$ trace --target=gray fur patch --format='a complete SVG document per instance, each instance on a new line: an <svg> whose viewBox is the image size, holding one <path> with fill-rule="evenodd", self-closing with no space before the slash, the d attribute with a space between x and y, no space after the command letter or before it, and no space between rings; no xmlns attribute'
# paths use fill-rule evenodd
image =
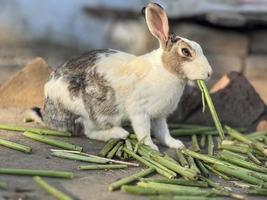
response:
<svg viewBox="0 0 267 200"><path fill-rule="evenodd" d="M107 117L118 114L119 111L117 110L116 101L115 91L109 85L108 81L104 79L104 77L97 73L96 68L94 68L87 74L86 78L86 82L87 84L83 91L83 99L86 109L89 113L90 117L90 119L97 123L99 121L98 118L99 117L103 118L104 116Z"/></svg>
<svg viewBox="0 0 267 200"><path fill-rule="evenodd" d="M44 108L43 119L46 125L47 125L51 128L63 131L67 131L72 133L74 135L81 135L84 133L83 130L83 126L82 124L78 122L79 116L74 114L71 112L65 109L60 103L52 101L51 99L47 98L45 100Z"/></svg>
<svg viewBox="0 0 267 200"><path fill-rule="evenodd" d="M117 51L109 49L102 49L98 50L93 50L89 52L85 53L78 57L74 58L70 60L60 67L54 72L54 78L56 79L60 77L63 77L69 84L68 88L72 96L77 96L81 93L82 89L86 87L86 81L85 83L86 76L86 72L90 70L95 64L98 58L99 53L100 54L104 54L105 56L109 56L109 55L117 52Z"/></svg>

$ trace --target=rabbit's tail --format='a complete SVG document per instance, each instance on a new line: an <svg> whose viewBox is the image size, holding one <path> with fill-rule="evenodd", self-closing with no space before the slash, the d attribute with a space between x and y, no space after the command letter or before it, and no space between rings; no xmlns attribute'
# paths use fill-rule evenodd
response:
<svg viewBox="0 0 267 200"><path fill-rule="evenodd" d="M38 107L34 107L30 109L29 109L24 112L24 122L34 122L41 125L45 126L45 124L43 120L43 115L41 109Z"/></svg>

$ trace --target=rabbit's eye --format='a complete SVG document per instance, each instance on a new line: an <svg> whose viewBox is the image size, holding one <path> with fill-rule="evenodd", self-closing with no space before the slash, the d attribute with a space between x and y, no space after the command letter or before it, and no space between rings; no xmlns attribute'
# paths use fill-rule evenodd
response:
<svg viewBox="0 0 267 200"><path fill-rule="evenodd" d="M183 55L186 57L190 57L191 55L190 51L188 51L190 50L186 48L182 48L182 50L181 50Z"/></svg>

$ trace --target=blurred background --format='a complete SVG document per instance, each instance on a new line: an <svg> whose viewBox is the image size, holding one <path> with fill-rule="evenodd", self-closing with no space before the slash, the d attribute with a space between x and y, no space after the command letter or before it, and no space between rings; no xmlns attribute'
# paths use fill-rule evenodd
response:
<svg viewBox="0 0 267 200"><path fill-rule="evenodd" d="M71 0L58 1L52 0L0 0L0 85L19 70L28 62L38 56L43 58L51 67L55 68L71 57L91 49L100 48L112 48L133 53L139 55L158 47L158 43L148 31L140 10L150 1L144 0ZM214 76L209 82L210 86L224 74L233 70L243 72L265 101L267 102L267 0L164 0L152 1L163 5L170 19L171 31L181 36L197 41L202 47L214 70Z"/></svg>

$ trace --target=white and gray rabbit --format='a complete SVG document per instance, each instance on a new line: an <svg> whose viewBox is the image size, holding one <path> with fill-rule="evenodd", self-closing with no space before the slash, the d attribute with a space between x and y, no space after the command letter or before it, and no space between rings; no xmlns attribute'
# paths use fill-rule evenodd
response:
<svg viewBox="0 0 267 200"><path fill-rule="evenodd" d="M148 145L154 149L158 149L151 139L151 132L162 144L171 148L179 148L183 147L183 143L170 136L166 120L167 116L175 110L182 95L184 88L188 81L200 79L206 80L212 73L212 70L198 43L169 33L168 17L162 7L154 3L149 3L144 9L147 25L152 35L158 39L159 43L159 48L144 55L138 56L111 49L99 50L94 50L70 60L53 72L45 85L45 100L44 109L42 115L42 120L48 127L60 130L69 131L75 134L83 131L88 138L106 141L112 138L120 138L125 139L130 133L121 127L122 122L129 120L139 141L144 138L144 143Z"/></svg>

